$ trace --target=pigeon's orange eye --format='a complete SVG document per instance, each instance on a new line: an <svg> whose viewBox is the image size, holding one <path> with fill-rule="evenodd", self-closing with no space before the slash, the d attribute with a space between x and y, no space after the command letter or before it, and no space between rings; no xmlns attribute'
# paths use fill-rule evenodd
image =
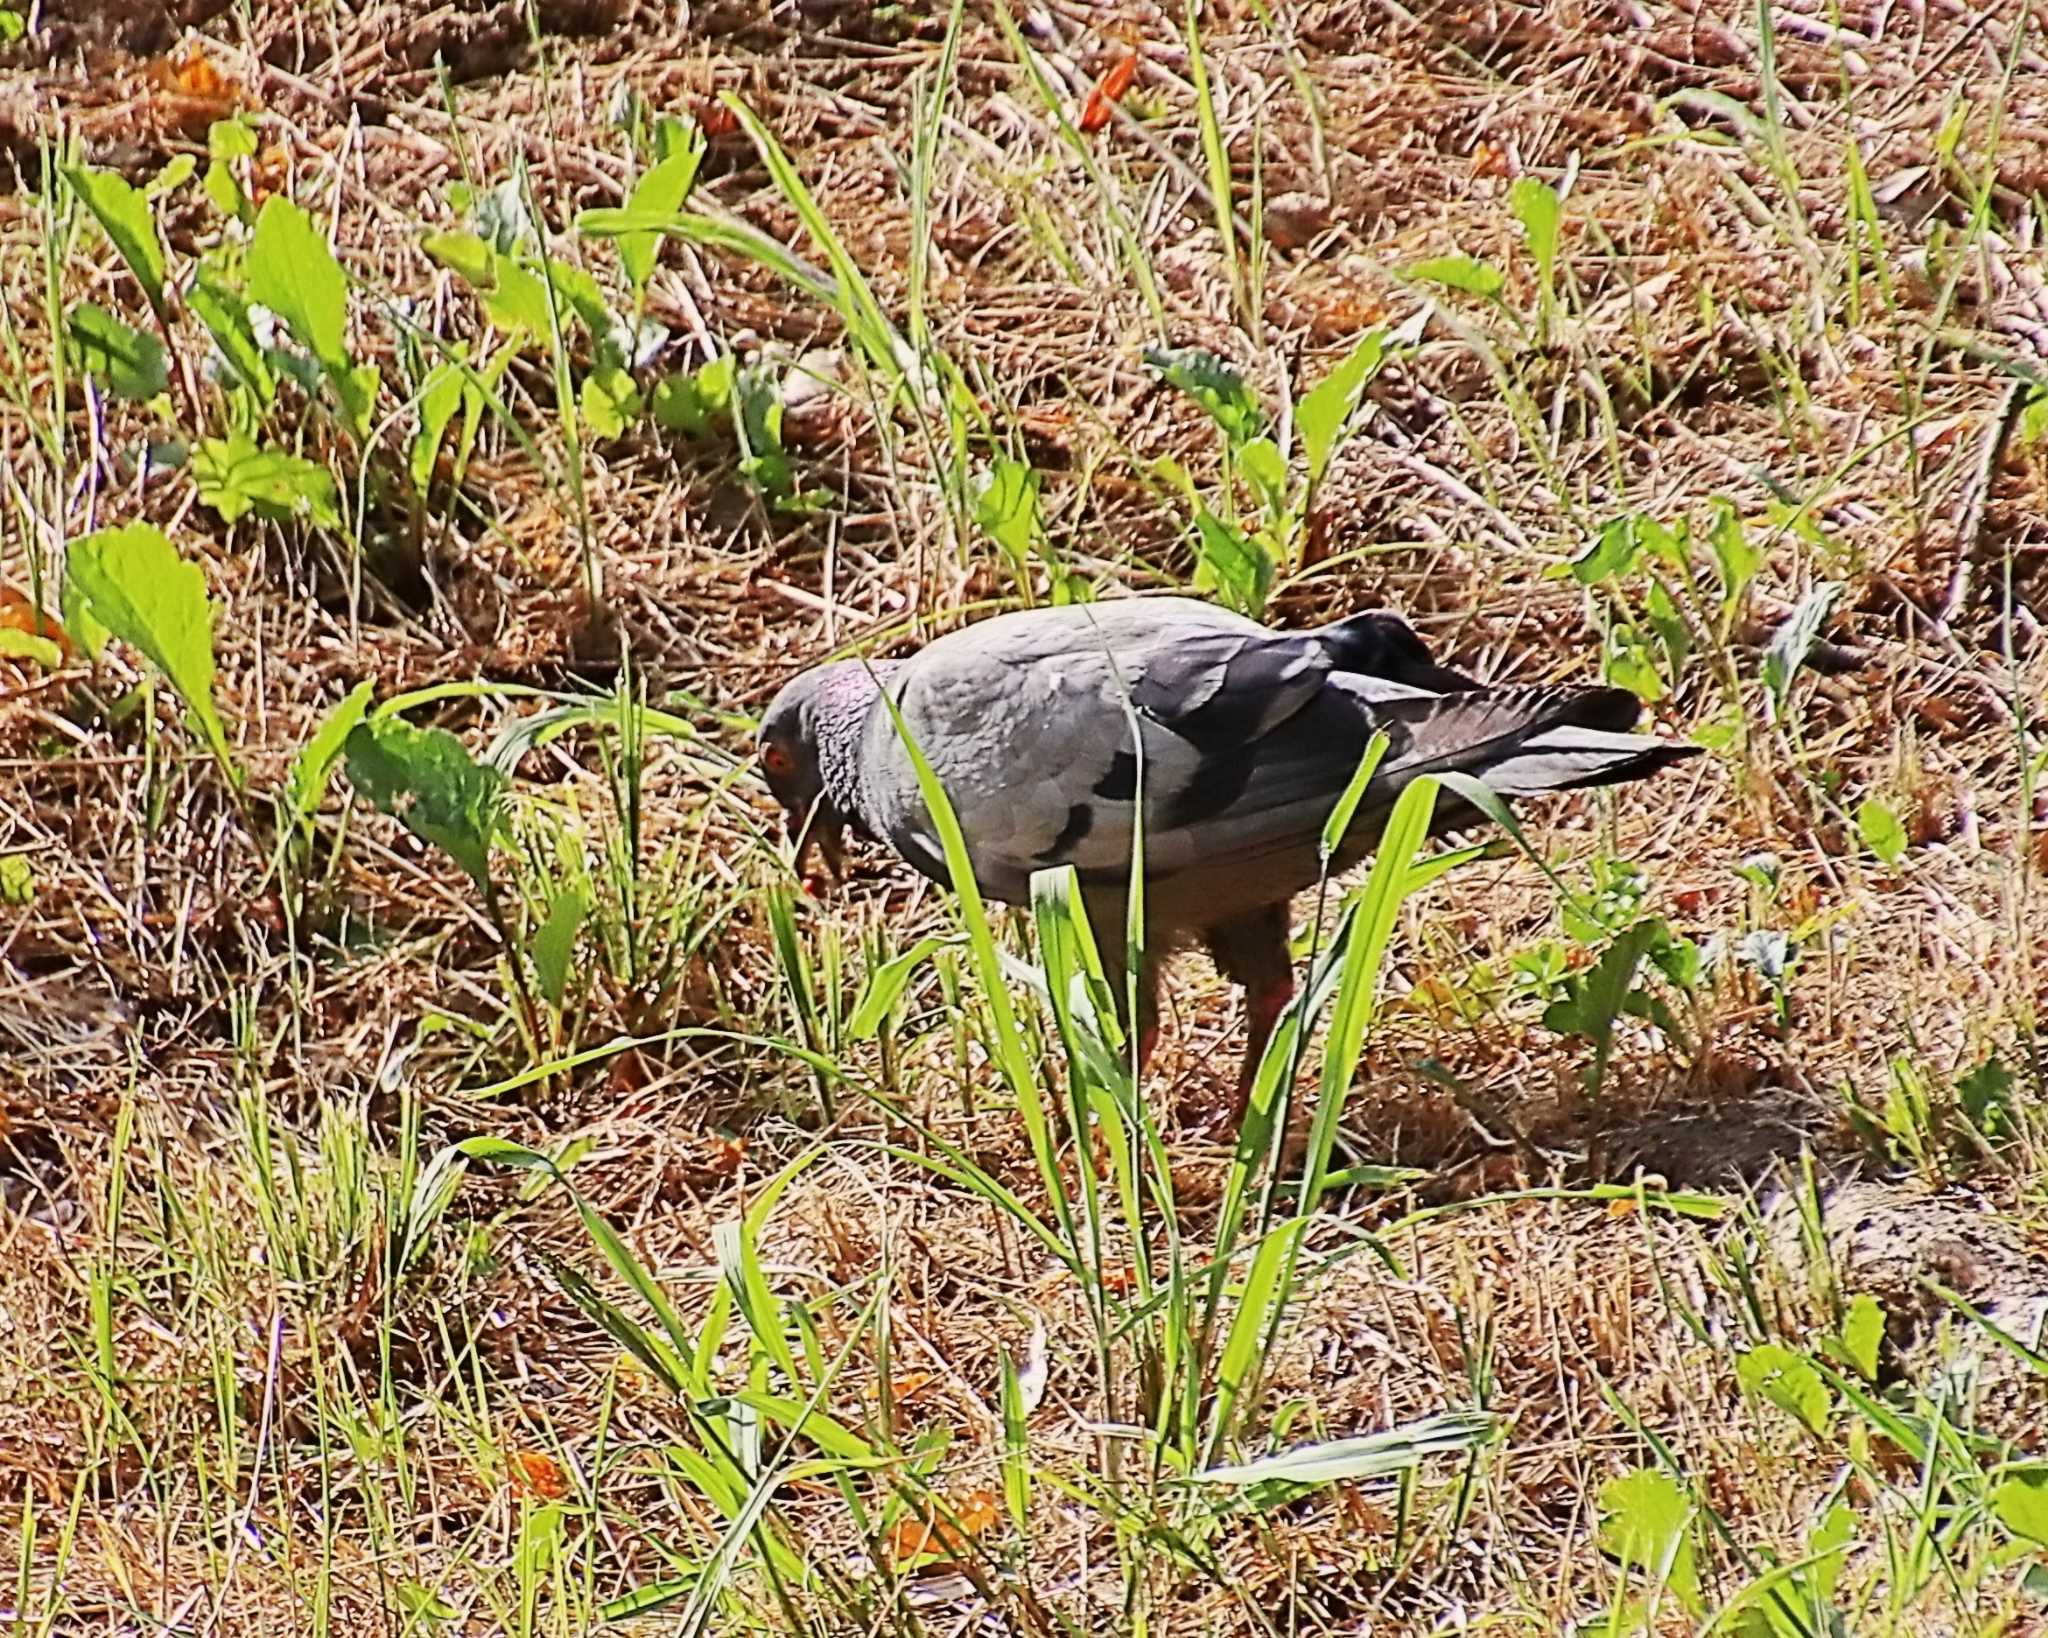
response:
<svg viewBox="0 0 2048 1638"><path fill-rule="evenodd" d="M783 776L794 772L794 759L788 747L780 742L770 741L761 748L760 759L763 767L770 775Z"/></svg>

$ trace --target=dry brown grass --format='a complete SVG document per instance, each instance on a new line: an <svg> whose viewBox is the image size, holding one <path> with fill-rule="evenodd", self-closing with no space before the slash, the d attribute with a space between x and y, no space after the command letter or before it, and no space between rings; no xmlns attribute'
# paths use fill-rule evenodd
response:
<svg viewBox="0 0 2048 1638"><path fill-rule="evenodd" d="M82 226L46 265L49 144L144 179L237 103L253 111L269 183L314 210L359 286L351 344L399 381L394 302L436 336L476 334L476 303L419 245L457 220L447 190L525 172L561 253L577 210L621 202L629 148L605 117L623 91L700 119L734 90L768 122L895 317L910 299L906 156L946 13L849 4L246 7L69 7L0 55L0 280L10 381L0 403L0 576L19 589L91 527L150 518L205 567L218 618L219 704L255 791L269 790L350 685L610 686L622 656L709 736L653 750L647 851L679 850L657 887L691 916L676 984L652 994L600 983L580 1039L654 1038L500 1098L475 1092L526 1068L496 937L461 876L381 817L330 801L309 920L289 923L253 827L162 691L133 711L134 655L49 671L0 657L0 850L29 860L35 895L1 920L0 1503L23 1631L583 1631L595 1607L711 1552L721 1521L660 1457L691 1423L549 1277L547 1258L601 1273L569 1203L477 1166L397 1279L378 1214L411 1120L422 1157L472 1133L587 1147L570 1175L700 1324L721 1266L717 1237L784 1162L823 1141L764 1229L762 1262L849 1357L825 1409L932 1464L922 1482L954 1503L999 1483L1001 1357L1047 1339L1029 1544L996 1525L959 1579L878 1572L829 1481L778 1498L819 1579L781 1592L743 1577L718 1630L1309 1632L1602 1630L1625 1578L1595 1536L1601 1485L1665 1452L1727 1528L1700 1538L1709 1609L1805 1550L1818 1504L1844 1494L1863 1511L1841 1579L1849 1631L2022 1630L2020 1568L1973 1534L1916 1583L1888 1551L1928 1486L1849 1415L1821 1440L1736 1388L1736 1354L1767 1335L1802 1346L1870 1288L1893 1322L1886 1381L1906 1403L1960 1353L1975 1385L1943 1403L1955 1427L2032 1438L2040 1385L1927 1290L1925 1274L2039 1331L2048 780L2022 784L2048 682L2048 441L2011 413L2048 365L2048 63L2028 4L1782 7L1769 60L1751 6L1717 3L1211 6L1200 27L1245 213L1256 173L1274 235L1254 334L1222 268L1180 18L1147 5L1038 7L1023 23L1073 102L1135 45L1134 118L1089 141L1162 291L1161 338L1108 213L984 5L970 6L931 195L927 298L935 343L985 383L1003 433L1044 475L1047 528L1067 567L1103 591L1175 584L1190 573L1183 516L1143 463L1169 453L1208 473L1209 429L1140 366L1143 344L1210 347L1273 398L1372 324L1440 306L1337 461L1322 559L1281 585L1273 617L1292 624L1383 602L1407 612L1452 662L1493 677L1590 677L1600 665L1599 596L1554 572L1616 514L1704 520L1724 495L1771 547L1743 621L1655 710L1679 733L1743 716L1740 743L1652 786L1531 816L1541 847L1640 862L1651 908L1690 938L1807 928L1787 1020L1732 958L1703 989L1695 1052L1627 1024L1597 1099L1580 1082L1589 1054L1510 993L1510 961L1557 932L1556 894L1517 854L1466 866L1411 905L1347 1123L1358 1159L1423 1168L1421 1183L1328 1206L1265 1388L1287 1445L1480 1404L1507 1430L1473 1466L1429 1465L1410 1492L1340 1484L1203 1537L1204 1574L1162 1552L1123 1559L1099 1483L1109 1448L1081 1292L1003 1213L891 1152L945 1140L1035 1203L1043 1193L1013 1112L948 995L927 975L891 1051L847 1043L837 1124L822 1122L761 907L777 862L760 792L722 776L771 688L831 649L905 645L1014 595L998 552L949 525L945 474L847 400L789 431L822 515L769 512L734 473L732 451L638 432L582 448L580 513L543 348L506 377L523 443L489 425L458 508L373 513L354 537L217 518L181 472L136 481L156 412L53 384L48 297L140 311L105 238ZM840 345L832 312L732 257L669 245L647 307L690 350ZM1994 1151L1875 1166L1849 1121L1911 1074L1942 1090L1995 1054L2014 1071L2018 1110ZM871 859L843 903L802 913L851 997L868 940L950 929L944 900ZM1234 1019L1206 971L1180 974L1153 1107L1226 1070ZM1559 320L1546 346L1508 320L1538 300L1507 189L1570 178ZM1843 582L1828 676L1801 675L1786 723L1767 720L1760 656L1815 581ZM1746 1207L1793 1176L1803 1147L1827 1176L1872 1170L1832 1220L1834 1272ZM699 185L719 206L819 260L743 134L716 135ZM521 789L596 837L608 799L594 741L573 735L520 761ZM1527 1191L1648 1175L1731 1202L1720 1224ZM1455 250L1509 270L1502 313L1395 276ZM1888 242L1851 301L1850 149L1872 178ZM1212 1228L1220 1158L1174 1139L1189 1257ZM1872 795L1903 816L1912 847L1895 870L1859 846L1853 814ZM174 271L220 230L190 185L163 210ZM523 701L483 697L429 713L479 747ZM529 1556L548 1500L569 1501L551 1566ZM1781 861L1772 901L1733 868L1761 851ZM177 368L198 371L203 339L185 319ZM889 1353L859 1312L880 1295Z"/></svg>

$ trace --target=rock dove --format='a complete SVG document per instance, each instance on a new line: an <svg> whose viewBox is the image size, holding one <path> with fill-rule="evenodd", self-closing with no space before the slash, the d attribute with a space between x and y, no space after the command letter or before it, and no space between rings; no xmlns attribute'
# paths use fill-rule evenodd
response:
<svg viewBox="0 0 2048 1638"><path fill-rule="evenodd" d="M980 893L996 901L1026 902L1035 870L1072 864L1113 992L1122 1004L1125 895L1142 790L1146 928L1137 987L1140 1066L1156 1044L1158 962L1179 943L1202 942L1224 975L1247 990L1248 1040L1236 1096L1217 1127L1235 1131L1268 1036L1294 991L1288 936L1291 898L1318 879L1320 832L1377 729L1390 743L1357 810L1335 868L1352 865L1375 847L1398 792L1417 775L1450 771L1477 775L1506 798L1641 778L1699 749L1629 732L1640 712L1634 694L1611 686L1485 686L1437 664L1418 635L1396 615L1372 610L1315 630L1283 632L1195 598L1136 597L1008 613L957 629L901 661L827 663L790 680L773 699L760 727L759 756L767 784L786 812L800 871L813 841L838 877L844 828L889 845L926 877L949 883L942 847L882 688L942 783L960 823ZM1437 831L1474 823L1477 811L1447 798L1437 807Z"/></svg>

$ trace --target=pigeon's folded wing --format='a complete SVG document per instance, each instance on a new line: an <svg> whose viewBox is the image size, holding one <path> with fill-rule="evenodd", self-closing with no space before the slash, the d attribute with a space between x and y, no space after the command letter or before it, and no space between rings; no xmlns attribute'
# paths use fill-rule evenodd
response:
<svg viewBox="0 0 2048 1638"><path fill-rule="evenodd" d="M1284 805L1337 794L1351 775L1364 734L1354 696L1331 691L1332 658L1316 633L1275 634L1246 621L1218 622L1206 605L1197 619L1145 604L1149 619L1037 625L1026 648L1005 631L979 644L933 645L910 667L896 694L903 721L945 784L985 891L1011 900L1022 896L1033 870L1066 863L1093 877L1128 870L1141 789L1147 818L1147 851L1156 867L1178 870L1199 859L1203 838L1194 825L1262 796L1250 787L1263 776L1278 780L1270 796ZM937 834L920 800L908 800L900 745L870 747L890 767L881 801L889 839L930 875L945 876ZM1305 734L1293 726L1307 713L1325 725ZM1392 697L1419 697L1416 690L1388 683Z"/></svg>

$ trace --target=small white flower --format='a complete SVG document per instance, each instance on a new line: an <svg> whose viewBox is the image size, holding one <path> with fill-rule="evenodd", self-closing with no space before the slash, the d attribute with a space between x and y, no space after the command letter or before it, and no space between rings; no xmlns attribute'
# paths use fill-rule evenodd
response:
<svg viewBox="0 0 2048 1638"><path fill-rule="evenodd" d="M258 346L266 352L278 349L285 339L279 316L259 303L252 302L248 305L247 312L253 336Z"/></svg>

